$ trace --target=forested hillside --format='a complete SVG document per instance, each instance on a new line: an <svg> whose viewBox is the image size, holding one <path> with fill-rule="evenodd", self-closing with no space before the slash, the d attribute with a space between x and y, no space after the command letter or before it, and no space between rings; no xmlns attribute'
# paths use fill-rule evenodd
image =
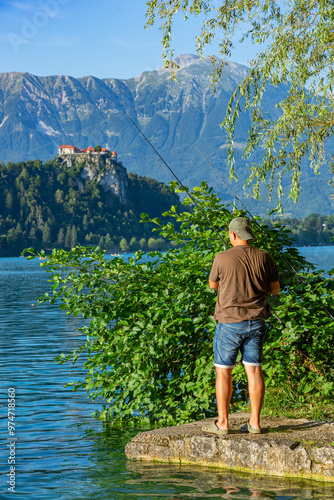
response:
<svg viewBox="0 0 334 500"><path fill-rule="evenodd" d="M140 213L145 212L154 217L159 216L173 204L178 206L179 198L166 185L151 178L141 177L135 174L128 174L128 188L127 201L122 204L112 192L107 192L94 180L81 183L80 174L85 165L75 165L71 168L61 165L56 159L43 163L39 160L16 163L9 162L6 166L0 162L0 256L18 256L24 248L32 246L37 249L48 250L55 247L71 248L77 244L88 245L98 245L109 250L120 250L163 247L163 241L157 241L156 233L151 233L151 225L140 222Z"/></svg>
<svg viewBox="0 0 334 500"><path fill-rule="evenodd" d="M321 214L313 213L301 220L289 217L276 219L285 225L287 229L289 229L294 237L296 246L332 245L334 244L334 215L322 216Z"/></svg>

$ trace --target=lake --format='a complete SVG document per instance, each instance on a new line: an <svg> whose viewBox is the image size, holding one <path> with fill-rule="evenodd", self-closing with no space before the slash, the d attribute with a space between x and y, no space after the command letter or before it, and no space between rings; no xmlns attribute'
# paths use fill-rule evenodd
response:
<svg viewBox="0 0 334 500"><path fill-rule="evenodd" d="M0 262L0 329L1 415L2 461L0 498L10 498L9 469L8 460L15 452L15 498L50 499L148 499L219 498L239 500L253 498L276 500L334 499L334 485L328 486L321 483L240 474L201 467L143 463L127 460L124 453L125 444L140 430L126 428L118 429L91 418L91 414L102 402L89 402L83 392L73 393L70 388L64 388L64 384L83 378L84 372L76 365L59 365L53 362L54 357L62 352L69 353L82 342L82 336L77 330L84 323L81 318L68 316L62 311L51 305L37 305L36 298L49 288L47 275L37 260L27 261L22 258L2 258ZM299 249L303 255L322 269L329 270L334 264L334 247L312 247ZM15 389L15 420L7 422L7 400L9 388ZM10 437L7 428L9 422L15 429L14 436ZM9 445L12 441L16 443L11 455Z"/></svg>

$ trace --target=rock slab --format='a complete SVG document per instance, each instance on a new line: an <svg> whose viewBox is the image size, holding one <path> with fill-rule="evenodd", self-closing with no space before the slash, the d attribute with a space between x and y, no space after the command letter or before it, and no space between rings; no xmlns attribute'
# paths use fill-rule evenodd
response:
<svg viewBox="0 0 334 500"><path fill-rule="evenodd" d="M243 433L239 430L240 426L249 419L250 414L244 413L231 414L230 422L231 433L225 436L221 436L205 433L202 429L203 425L212 422L212 419L171 427L156 429L138 434L125 448L126 456L130 459L204 465L278 476L293 476L334 482L334 422L321 422L302 419L297 420L282 418L264 417L261 421L263 433L259 435Z"/></svg>

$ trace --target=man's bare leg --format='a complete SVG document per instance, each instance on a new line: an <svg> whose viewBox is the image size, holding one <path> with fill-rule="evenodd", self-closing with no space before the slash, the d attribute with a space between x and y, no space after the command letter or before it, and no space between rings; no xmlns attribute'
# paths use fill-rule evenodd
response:
<svg viewBox="0 0 334 500"><path fill-rule="evenodd" d="M233 368L229 369L216 367L216 394L218 413L218 420L216 423L217 427L223 430L229 428L228 423L229 406L232 394L232 379L231 375Z"/></svg>
<svg viewBox="0 0 334 500"><path fill-rule="evenodd" d="M260 415L263 403L265 391L265 387L263 374L261 366L251 366L244 364L248 380L248 384L250 400L251 408L251 416L249 422L250 426L254 429L260 429Z"/></svg>

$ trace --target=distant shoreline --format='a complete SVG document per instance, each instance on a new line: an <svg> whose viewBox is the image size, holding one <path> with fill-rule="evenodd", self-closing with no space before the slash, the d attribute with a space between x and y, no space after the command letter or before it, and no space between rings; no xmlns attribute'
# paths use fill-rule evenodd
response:
<svg viewBox="0 0 334 500"><path fill-rule="evenodd" d="M308 245L298 246L293 245L289 248L295 248L299 249L308 248L330 248L334 247L334 241L333 244L329 245L329 244ZM118 252L120 253L116 255L114 254L110 254L109 251L106 251L106 254L111 256L114 257L122 257L128 255L133 255L136 253L134 252ZM26 258L19 255L15 256L0 257L0 259L17 258ZM36 258L38 261L37 257Z"/></svg>

